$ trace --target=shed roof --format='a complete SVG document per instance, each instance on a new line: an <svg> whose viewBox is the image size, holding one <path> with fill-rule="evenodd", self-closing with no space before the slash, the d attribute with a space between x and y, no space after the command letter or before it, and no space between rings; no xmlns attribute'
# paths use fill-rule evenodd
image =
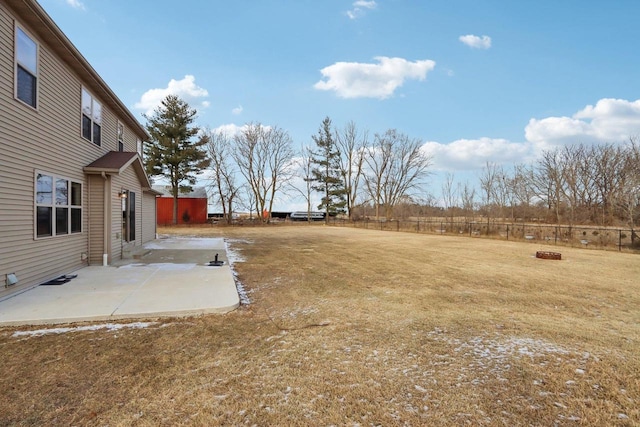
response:
<svg viewBox="0 0 640 427"><path fill-rule="evenodd" d="M193 187L191 192L180 192L179 195L180 198L208 198L207 192L205 187ZM168 185L153 185L153 190L161 194L162 197L172 197L171 189L172 187Z"/></svg>

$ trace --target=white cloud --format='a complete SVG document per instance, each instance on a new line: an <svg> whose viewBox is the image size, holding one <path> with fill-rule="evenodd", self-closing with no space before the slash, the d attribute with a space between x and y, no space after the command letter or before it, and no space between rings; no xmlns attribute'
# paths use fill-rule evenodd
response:
<svg viewBox="0 0 640 427"><path fill-rule="evenodd" d="M364 14L366 10L370 10L375 9L377 5L376 1L370 0L372 1L362 0L358 0L352 3L353 9L346 12L347 16L351 19L354 20L358 18Z"/></svg>
<svg viewBox="0 0 640 427"><path fill-rule="evenodd" d="M470 35L459 36L459 40L466 45L472 48L483 49L489 49L491 46L491 37L484 35L480 37L480 36L473 35L469 34Z"/></svg>
<svg viewBox="0 0 640 427"><path fill-rule="evenodd" d="M484 137L477 139L460 139L447 144L435 142L426 142L422 149L427 153L433 155L434 169L439 170L472 170L482 168L488 162L501 163L510 163L525 162L533 158L532 145L527 143L517 143L504 139L497 139Z"/></svg>
<svg viewBox="0 0 640 427"><path fill-rule="evenodd" d="M137 109L145 110L145 114L149 115L153 113L154 109L160 105L162 100L168 95L174 95L178 96L186 102L192 107L196 108L209 108L210 102L202 99L208 96L208 91L196 85L194 75L187 75L181 80L171 79L166 88L159 88L151 89L144 93L139 101L133 106Z"/></svg>
<svg viewBox="0 0 640 427"><path fill-rule="evenodd" d="M598 101L595 106L589 105L569 117L564 116L539 119L532 118L525 129L525 135L527 140L543 149L551 147L582 143L586 144L605 143L612 143L624 141L633 136L640 135L640 100L633 101L605 98Z"/></svg>
<svg viewBox="0 0 640 427"><path fill-rule="evenodd" d="M630 101L619 99L601 99L594 105L588 105L571 116L552 116L539 119L532 118L525 128L525 142L513 142L506 139L496 138L461 139L448 143L430 141L423 144L423 150L434 157L434 170L451 171L467 171L480 169L488 162L501 164L532 163L542 151L573 144L617 143L626 141L631 137L640 135L640 100Z"/></svg>
<svg viewBox="0 0 640 427"><path fill-rule="evenodd" d="M232 114L237 115L241 114L243 112L243 108L242 105L239 105L239 106L232 109Z"/></svg>
<svg viewBox="0 0 640 427"><path fill-rule="evenodd" d="M376 1L371 0L371 1L362 0L358 0L353 3L353 6L358 7L370 9L375 9L377 5Z"/></svg>
<svg viewBox="0 0 640 427"><path fill-rule="evenodd" d="M66 0L66 3L70 6L76 9L83 10L85 10L85 5L79 0Z"/></svg>
<svg viewBox="0 0 640 427"><path fill-rule="evenodd" d="M241 125L237 125L233 123L228 124L224 124L212 129L212 132L219 133L224 133L227 137L232 138L237 135L244 131L248 126L247 124ZM260 125L265 130L270 130L272 127L268 125Z"/></svg>
<svg viewBox="0 0 640 427"><path fill-rule="evenodd" d="M338 62L320 70L325 80L320 80L313 87L319 90L335 91L338 96L344 98L355 98L364 97L384 99L393 95L395 90L403 85L405 79L413 79L421 81L425 79L428 72L434 69L436 63L431 60L420 60L412 62L402 58L392 58L381 56L373 58L379 63Z"/></svg>
<svg viewBox="0 0 640 427"><path fill-rule="evenodd" d="M214 129L212 131L216 133L221 133L225 134L229 137L231 138L236 135L241 133L247 125L243 125L239 126L235 124L231 123L232 124L227 124L221 125Z"/></svg>

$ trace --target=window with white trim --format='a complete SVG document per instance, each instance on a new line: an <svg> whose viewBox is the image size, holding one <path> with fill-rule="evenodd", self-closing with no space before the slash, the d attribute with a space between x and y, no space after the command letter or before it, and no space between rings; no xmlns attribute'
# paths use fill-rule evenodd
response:
<svg viewBox="0 0 640 427"><path fill-rule="evenodd" d="M143 154L143 145L142 140L138 138L136 142L137 153L138 153L141 158L142 158Z"/></svg>
<svg viewBox="0 0 640 427"><path fill-rule="evenodd" d="M124 150L124 125L120 122L118 121L117 133L118 145L118 151L123 152Z"/></svg>
<svg viewBox="0 0 640 427"><path fill-rule="evenodd" d="M36 109L37 101L38 63L38 44L23 30L17 26L15 28L15 97L30 106Z"/></svg>
<svg viewBox="0 0 640 427"><path fill-rule="evenodd" d="M82 88L82 136L88 140L99 146L101 145L101 130L102 110L102 106L86 89Z"/></svg>
<svg viewBox="0 0 640 427"><path fill-rule="evenodd" d="M59 236L78 233L82 232L82 184L57 175L38 172L36 176L35 201L36 211L35 215L36 233L36 238Z"/></svg>
<svg viewBox="0 0 640 427"><path fill-rule="evenodd" d="M136 240L136 193L127 189L125 192L126 197L122 199L122 206L123 230L122 237L124 241L131 242Z"/></svg>

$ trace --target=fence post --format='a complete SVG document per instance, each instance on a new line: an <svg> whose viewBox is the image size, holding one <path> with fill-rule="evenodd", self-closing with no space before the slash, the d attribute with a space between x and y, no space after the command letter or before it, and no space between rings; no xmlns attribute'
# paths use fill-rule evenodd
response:
<svg viewBox="0 0 640 427"><path fill-rule="evenodd" d="M619 232L619 251L623 250L622 249L622 230L618 230Z"/></svg>
<svg viewBox="0 0 640 427"><path fill-rule="evenodd" d="M506 239L509 240L509 226L507 223L506 230Z"/></svg>

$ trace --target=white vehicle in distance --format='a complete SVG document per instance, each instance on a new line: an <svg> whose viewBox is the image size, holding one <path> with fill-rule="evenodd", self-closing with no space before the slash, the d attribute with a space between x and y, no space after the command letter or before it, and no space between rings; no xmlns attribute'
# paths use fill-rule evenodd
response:
<svg viewBox="0 0 640 427"><path fill-rule="evenodd" d="M304 211L295 211L290 214L289 218L293 221L308 221L309 219L308 212ZM325 219L325 212L310 212L310 219L313 221L321 221Z"/></svg>

